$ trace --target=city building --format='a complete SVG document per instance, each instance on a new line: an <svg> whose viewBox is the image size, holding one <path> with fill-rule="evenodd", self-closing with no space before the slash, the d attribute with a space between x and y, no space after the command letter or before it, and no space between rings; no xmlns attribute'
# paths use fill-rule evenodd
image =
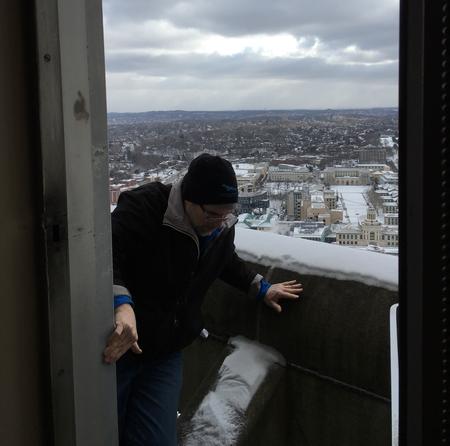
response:
<svg viewBox="0 0 450 446"><path fill-rule="evenodd" d="M336 230L336 242L340 245L363 246L373 245L380 247L398 247L398 227L385 226L377 220L376 211L371 206L368 210L366 219L357 226L352 226L348 225Z"/></svg>
<svg viewBox="0 0 450 446"><path fill-rule="evenodd" d="M387 171L388 172L384 172L379 178L379 184L393 184L397 185L398 183L398 174L397 172Z"/></svg>
<svg viewBox="0 0 450 446"><path fill-rule="evenodd" d="M286 207L287 217L292 220L301 220L303 216L302 215L302 211L303 199L309 200L309 191L301 189L303 190L297 190L288 192L286 202Z"/></svg>
<svg viewBox="0 0 450 446"><path fill-rule="evenodd" d="M311 193L308 187L304 187L299 190L291 191L287 194L286 205L288 219L293 220L304 220L322 222L327 225L334 223L341 222L343 218L343 211L338 208L338 197L334 191L327 189L323 191Z"/></svg>
<svg viewBox="0 0 450 446"><path fill-rule="evenodd" d="M328 209L335 209L337 206L338 197L336 192L332 190L326 189L323 193L323 197L325 205Z"/></svg>
<svg viewBox="0 0 450 446"><path fill-rule="evenodd" d="M318 241L322 242L325 241L326 231L327 226L323 222L309 221L303 221L295 224L295 225L292 231L292 237L296 238L300 238L314 241Z"/></svg>
<svg viewBox="0 0 450 446"><path fill-rule="evenodd" d="M280 164L277 166L270 166L268 173L268 181L273 182L302 182L307 180L313 177L312 173L307 167L303 166L298 166L287 164Z"/></svg>
<svg viewBox="0 0 450 446"><path fill-rule="evenodd" d="M256 190L259 184L263 182L267 175L268 167L268 163L258 163L254 164L246 163L233 163L233 168L236 174L239 189L242 190L242 188L246 189L250 191Z"/></svg>
<svg viewBox="0 0 450 446"><path fill-rule="evenodd" d="M321 221L325 221L326 218L325 215L329 211L325 204L323 193L315 193L310 195L311 196L309 205L306 210L306 219L308 220Z"/></svg>
<svg viewBox="0 0 450 446"><path fill-rule="evenodd" d="M238 222L235 226L243 228L269 232L274 232L276 226L278 221L278 216L271 213L267 213L262 215L258 215L251 213L243 213L239 215Z"/></svg>
<svg viewBox="0 0 450 446"><path fill-rule="evenodd" d="M397 202L393 201L384 201L382 205L384 215L385 214L393 214L398 213L398 207Z"/></svg>
<svg viewBox="0 0 450 446"><path fill-rule="evenodd" d="M333 167L328 167L324 169L323 174L323 180L326 185L369 185L370 183L369 170L363 169L356 167L344 167L337 166Z"/></svg>
<svg viewBox="0 0 450 446"><path fill-rule="evenodd" d="M239 211L241 213L250 213L257 209L261 210L261 213L265 213L269 205L269 200L267 192L259 190L260 191L248 192L240 192L238 197Z"/></svg>
<svg viewBox="0 0 450 446"><path fill-rule="evenodd" d="M366 163L386 163L386 149L384 148L370 146L364 148L359 151L359 163L363 164Z"/></svg>
<svg viewBox="0 0 450 446"><path fill-rule="evenodd" d="M384 214L384 223L385 225L398 226L399 222L399 214L397 213L388 213Z"/></svg>
<svg viewBox="0 0 450 446"><path fill-rule="evenodd" d="M384 164L374 163L360 163L355 166L356 167L363 170L367 170L372 172L375 171L385 172L390 171L390 170L389 166L383 163Z"/></svg>

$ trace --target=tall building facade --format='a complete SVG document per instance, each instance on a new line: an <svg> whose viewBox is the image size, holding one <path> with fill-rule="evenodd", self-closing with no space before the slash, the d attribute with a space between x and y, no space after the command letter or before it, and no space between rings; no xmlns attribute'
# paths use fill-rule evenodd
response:
<svg viewBox="0 0 450 446"><path fill-rule="evenodd" d="M308 168L301 166L295 166L283 164L278 165L280 166L270 166L268 173L268 181L273 182L300 182L305 181L313 177L312 173Z"/></svg>
<svg viewBox="0 0 450 446"><path fill-rule="evenodd" d="M359 163L363 164L368 163L382 163L382 164L386 163L386 149L379 147L369 147L360 150L359 155Z"/></svg>
<svg viewBox="0 0 450 446"><path fill-rule="evenodd" d="M287 195L286 205L288 218L295 220L302 220L301 210L302 212L302 201L304 196L305 198L308 194L304 191L290 191Z"/></svg>
<svg viewBox="0 0 450 446"><path fill-rule="evenodd" d="M323 172L323 180L325 184L330 185L370 185L370 172L365 169L360 169L356 167L327 167Z"/></svg>
<svg viewBox="0 0 450 446"><path fill-rule="evenodd" d="M256 191L254 192L243 192L239 193L238 201L239 207L239 213L252 213L256 209L260 209L264 214L269 206L269 202L268 195L266 191Z"/></svg>

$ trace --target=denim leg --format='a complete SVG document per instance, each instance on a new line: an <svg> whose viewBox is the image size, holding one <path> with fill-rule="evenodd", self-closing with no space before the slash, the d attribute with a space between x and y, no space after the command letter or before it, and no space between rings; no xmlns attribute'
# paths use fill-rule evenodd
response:
<svg viewBox="0 0 450 446"><path fill-rule="evenodd" d="M138 373L134 379L133 385L128 399L126 419L122 446L176 446L176 425L178 404L182 381L182 357L180 351L160 359L146 359L141 362L141 366Z"/></svg>
<svg viewBox="0 0 450 446"><path fill-rule="evenodd" d="M119 444L122 445L122 440L127 413L127 409L129 398L135 377L138 373L140 367L138 358L134 358L130 351L119 359L116 364L117 399L118 415L119 439Z"/></svg>

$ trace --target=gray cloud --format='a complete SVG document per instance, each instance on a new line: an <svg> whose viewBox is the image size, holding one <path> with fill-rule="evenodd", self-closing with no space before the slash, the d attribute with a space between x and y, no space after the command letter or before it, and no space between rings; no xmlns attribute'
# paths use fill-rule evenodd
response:
<svg viewBox="0 0 450 446"><path fill-rule="evenodd" d="M395 82L397 75L397 64L393 62L389 63L369 66L361 64L327 64L323 59L313 58L294 59L290 58L266 58L253 54L239 54L232 56L226 56L191 54L174 56L170 55L161 55L157 56L124 53L111 55L108 59L107 70L111 72L131 72L149 76L169 77L188 76L203 80L213 78L279 79L302 80L319 79L326 80L339 79L349 81L353 80L390 81Z"/></svg>
<svg viewBox="0 0 450 446"><path fill-rule="evenodd" d="M116 111L172 110L177 109L196 110L271 109L307 108L305 109L396 106L397 89L395 84L387 83L367 83L344 81L321 82L320 80L312 80L307 82L290 80L282 81L271 79L262 79L256 82L250 79L206 79L200 82L192 78L181 77L162 80L142 77L134 78L125 77L121 79L119 74L111 74L111 83L115 86L114 90L108 89L108 110Z"/></svg>
<svg viewBox="0 0 450 446"><path fill-rule="evenodd" d="M163 19L168 20L176 26L229 36L239 36L251 34L289 32L297 36L308 35L315 35L331 41L347 42L349 44L358 44L363 48L370 48L381 41L390 46L396 41L398 32L398 0L346 0L341 2L334 0L224 0L220 1L202 0L179 1L173 0L135 0L131 2L120 0L104 0L105 17L113 23L128 23L134 26L142 21Z"/></svg>
<svg viewBox="0 0 450 446"><path fill-rule="evenodd" d="M201 104L210 109L234 107L251 108L266 103L290 108L312 106L321 103L327 108L339 103L343 106L361 105L374 106L374 102L385 101L379 105L397 105L398 0L346 0L340 3L333 0L191 0L187 1L169 0L104 0L104 14L108 91L108 103L118 111L128 109L131 104L142 110L149 110L145 104L150 102L162 109L178 108L195 109ZM311 57L264 57L258 52L248 50L231 56L212 54L200 54L194 50L207 36L239 37L263 34L274 35L281 33L289 34L312 44L315 38L320 39L320 50ZM299 94L292 94L292 85ZM126 95L127 88L134 92Z"/></svg>

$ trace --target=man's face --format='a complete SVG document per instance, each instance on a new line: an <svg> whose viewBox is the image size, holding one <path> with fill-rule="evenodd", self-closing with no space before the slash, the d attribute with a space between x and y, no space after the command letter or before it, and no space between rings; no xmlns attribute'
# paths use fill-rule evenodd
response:
<svg viewBox="0 0 450 446"><path fill-rule="evenodd" d="M224 225L224 224L231 216L235 209L235 205L199 205L185 200L185 208L192 225L197 233L202 236L209 235L216 229Z"/></svg>

